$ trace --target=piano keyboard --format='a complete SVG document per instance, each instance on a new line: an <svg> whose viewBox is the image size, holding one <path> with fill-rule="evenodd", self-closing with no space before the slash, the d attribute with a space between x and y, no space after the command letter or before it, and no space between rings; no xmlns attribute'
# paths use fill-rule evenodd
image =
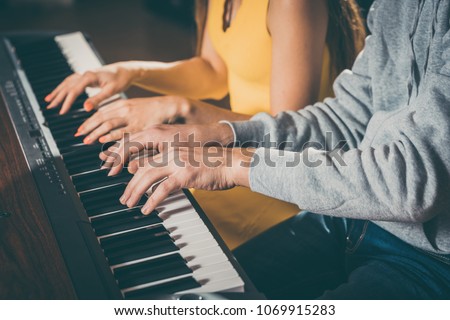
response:
<svg viewBox="0 0 450 320"><path fill-rule="evenodd" d="M245 290L246 283L236 263L188 192L182 191L172 195L151 214L147 216L142 215L140 210L146 199L142 199L136 207L130 209L120 204L119 199L131 176L125 171L115 177L107 177L107 171L99 169L101 164L97 154L109 144L83 145L83 137L74 137L77 127L93 114L84 111L83 103L87 97L95 94L97 90L88 88L85 94L78 98L69 112L61 117L58 113L59 109L47 110L44 97L66 77L74 72L82 72L102 66L101 62L89 43L81 33L72 33L37 41L25 42L4 40L18 70L18 80L2 82L2 87L7 100L21 95L19 87L23 86L23 93L30 102L14 100L15 104L20 104L20 117L15 110L10 112L14 122L21 117L27 124L28 133L34 140L33 149L42 150L43 158L29 164L34 174L47 176L51 185L45 190L40 190L52 224L70 230L61 220L71 220L66 216L74 207L80 217L76 222L83 231L81 236L68 236L71 231L55 233L61 244L74 250L82 250L83 245L76 245L76 239L84 237L87 244L94 233L96 242L89 250L93 252L95 269L110 270L110 275L99 275L100 281L107 289L120 292L108 296L135 299L151 298L156 295L191 292L241 292ZM76 269L84 267L80 257L74 259L71 252L61 249L71 274L87 283L87 288L80 288L79 297L103 297L92 288L97 280L86 268L85 272ZM58 193L51 192L56 184ZM112 274L114 283L103 284L111 281ZM98 257L99 250L104 257ZM63 180L67 174L71 178ZM43 179L40 175L37 184ZM13 103L7 103L10 109ZM29 148L24 147L25 154Z"/></svg>

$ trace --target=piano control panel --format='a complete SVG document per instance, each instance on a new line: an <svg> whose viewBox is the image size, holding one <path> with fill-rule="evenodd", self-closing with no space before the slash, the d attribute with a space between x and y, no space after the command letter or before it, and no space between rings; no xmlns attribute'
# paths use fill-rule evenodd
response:
<svg viewBox="0 0 450 320"><path fill-rule="evenodd" d="M19 134L17 127L21 127L20 134L23 136L28 134L28 137L23 137L21 141L26 140L22 145L23 148L27 147L27 151L33 153L33 162L28 162L31 171L39 170L44 178L48 179L48 182L59 190L58 194L63 195L67 194L63 181L61 179L54 160L55 156L49 146L47 141L40 127L45 123L39 123L35 112L29 99L23 85L24 78L20 81L19 73L16 73L14 79L9 79L1 83L0 89L8 105L12 104L16 106L15 110L8 110L16 125L16 132ZM12 56L15 52L11 50L9 53ZM6 48L11 49L10 44ZM17 61L15 59L11 61ZM32 152L30 148L34 151Z"/></svg>

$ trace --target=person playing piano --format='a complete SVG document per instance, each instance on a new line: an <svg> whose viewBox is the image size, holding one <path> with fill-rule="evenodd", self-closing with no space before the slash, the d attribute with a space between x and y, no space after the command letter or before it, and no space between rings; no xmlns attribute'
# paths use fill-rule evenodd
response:
<svg viewBox="0 0 450 320"><path fill-rule="evenodd" d="M198 125L155 126L130 136L125 145L123 140L100 155L114 176L131 156L144 148L160 152L153 157L133 159L128 169L135 174L119 201L132 207L151 186L153 190L142 211L149 215L168 194L181 188L219 190L241 186L266 195L294 203L307 210L259 235L233 252L258 289L271 298L376 299L450 299L450 149L447 144L450 133L450 0L375 0L369 15L368 22L372 35L367 38L365 48L351 69L341 73L334 84L336 96L297 111L280 112L275 116L260 112L250 120Z"/></svg>
<svg viewBox="0 0 450 320"><path fill-rule="evenodd" d="M275 114L281 111L296 110L333 94L331 88L332 78L345 68L350 67L362 45L364 36L364 28L354 0L348 1L323 0L317 1L219 0L215 1L197 1L197 12L201 47L198 56L188 60L171 63L143 62L119 62L82 75L71 75L47 97L50 109L62 103L61 113L65 113L79 94L88 86L101 86L102 92L84 102L86 110L91 110L103 100L134 85L171 96L117 101L104 108L80 126L77 135L86 136L84 141L89 144L99 139L101 143L122 138L123 132L137 132L153 125L182 119L185 123L209 123L225 119L232 121L249 119L251 115L260 112L268 112ZM243 188L237 188L221 193L196 190L195 197L214 223L229 246L234 247L269 227L298 213L299 208L294 205L257 194ZM228 92L230 96L231 111L218 108L194 99L223 98ZM206 28L202 27L206 19ZM208 12L207 17L201 14Z"/></svg>

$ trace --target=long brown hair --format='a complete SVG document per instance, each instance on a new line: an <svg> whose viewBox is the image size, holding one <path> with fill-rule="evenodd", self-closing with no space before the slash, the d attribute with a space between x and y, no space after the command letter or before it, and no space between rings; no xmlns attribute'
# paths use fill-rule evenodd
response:
<svg viewBox="0 0 450 320"><path fill-rule="evenodd" d="M365 27L358 6L354 0L327 0L329 20L326 41L330 54L330 75L334 78L343 70L351 67L359 51L363 48L365 35ZM195 0L195 17L197 28L197 53L200 53L204 30L206 26L206 17L208 9L208 0ZM229 12L225 12L226 8L230 8L229 2L233 0L225 0L223 17L229 16Z"/></svg>

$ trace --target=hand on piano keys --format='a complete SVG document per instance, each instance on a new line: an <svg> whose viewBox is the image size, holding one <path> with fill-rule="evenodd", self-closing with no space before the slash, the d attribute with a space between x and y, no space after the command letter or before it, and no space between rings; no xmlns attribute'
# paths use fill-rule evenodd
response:
<svg viewBox="0 0 450 320"><path fill-rule="evenodd" d="M90 145L98 140L101 143L120 140L125 133L132 133L141 131L149 128L153 125L165 123L172 123L179 115L180 111L188 101L188 99L176 96L161 96L161 97L126 99L121 99L113 102L101 108L94 114L84 122L80 126L75 136L87 135L83 142Z"/></svg>
<svg viewBox="0 0 450 320"><path fill-rule="evenodd" d="M88 70L82 73L78 72L69 76L61 83L49 94L45 97L45 101L50 104L46 107L49 109L54 108L62 104L60 114L64 114L68 112L73 104L80 95L93 88L99 88L99 90L93 94L85 101L84 105L85 111L90 111L115 95L127 89L131 84L134 78L134 70L124 67L121 63L117 63L98 68L93 70Z"/></svg>
<svg viewBox="0 0 450 320"><path fill-rule="evenodd" d="M125 165L133 156L152 149L157 154L137 158L129 162L129 171L135 175L128 184L123 194L120 198L121 203L131 208L137 204L148 190L153 189L146 203L142 208L142 214L149 214L165 199L172 193L183 188L193 188L207 190L222 190L231 188L235 186L249 186L248 175L254 150L250 149L230 148L223 147L230 143L230 134L231 128L226 124L213 124L209 125L160 125L133 135L124 139L100 154L100 158L105 162L103 168L109 168L111 176L119 174Z"/></svg>

